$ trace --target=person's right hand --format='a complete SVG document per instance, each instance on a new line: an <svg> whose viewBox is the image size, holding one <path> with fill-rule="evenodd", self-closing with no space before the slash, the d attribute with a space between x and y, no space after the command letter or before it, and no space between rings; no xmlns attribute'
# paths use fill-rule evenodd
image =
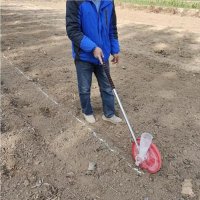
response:
<svg viewBox="0 0 200 200"><path fill-rule="evenodd" d="M104 57L102 49L98 47L96 47L93 52L94 56L94 57L98 59L103 66L103 59Z"/></svg>

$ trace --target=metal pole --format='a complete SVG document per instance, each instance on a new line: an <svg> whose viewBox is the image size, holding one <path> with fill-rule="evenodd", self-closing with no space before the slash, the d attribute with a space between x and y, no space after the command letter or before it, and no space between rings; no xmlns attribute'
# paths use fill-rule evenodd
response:
<svg viewBox="0 0 200 200"><path fill-rule="evenodd" d="M116 89L113 89L113 92L117 100L119 105L124 117L127 124L131 133L133 139L135 143L138 150L139 152L139 147L137 141L132 127L131 126L127 116L125 112L121 102L117 93Z"/></svg>

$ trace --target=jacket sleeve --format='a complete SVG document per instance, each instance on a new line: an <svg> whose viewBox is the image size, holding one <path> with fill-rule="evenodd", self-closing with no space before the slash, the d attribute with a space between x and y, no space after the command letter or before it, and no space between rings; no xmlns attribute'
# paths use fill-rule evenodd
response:
<svg viewBox="0 0 200 200"><path fill-rule="evenodd" d="M66 5L66 28L67 34L69 38L73 43L76 46L86 52L90 52L97 46L91 39L84 35L82 31L81 30L81 23L79 7L79 2L81 1L73 0L67 0Z"/></svg>
<svg viewBox="0 0 200 200"><path fill-rule="evenodd" d="M111 46L111 52L112 56L114 54L118 54L120 52L120 48L118 38L117 23L115 8L114 2L113 4L113 9L111 18L110 25L109 35Z"/></svg>

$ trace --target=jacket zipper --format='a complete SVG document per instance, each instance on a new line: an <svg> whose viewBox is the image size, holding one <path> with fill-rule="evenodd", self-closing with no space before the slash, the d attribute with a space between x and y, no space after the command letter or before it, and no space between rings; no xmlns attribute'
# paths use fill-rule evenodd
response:
<svg viewBox="0 0 200 200"><path fill-rule="evenodd" d="M96 7L93 1L92 2L93 6L94 6L97 13L98 19L98 31L100 42L101 44L102 41L99 27L100 21L99 23L100 18L101 6L99 7L99 11L97 11ZM98 47L103 48L101 46Z"/></svg>

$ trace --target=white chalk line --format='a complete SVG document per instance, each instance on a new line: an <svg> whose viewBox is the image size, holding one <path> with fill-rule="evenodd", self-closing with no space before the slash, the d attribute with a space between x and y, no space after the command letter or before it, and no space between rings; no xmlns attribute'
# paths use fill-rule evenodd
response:
<svg viewBox="0 0 200 200"><path fill-rule="evenodd" d="M35 87L42 93L50 100L55 104L58 105L58 103L53 99L45 92L36 84L33 82L31 83L34 84ZM14 68L26 78L24 79L27 79L29 81L33 81L30 77L26 75L17 67Z"/></svg>
<svg viewBox="0 0 200 200"><path fill-rule="evenodd" d="M95 138L96 138L108 148L109 150L110 151L116 155L120 156L127 164L127 165L139 174L143 174L145 173L141 171L137 168L132 166L132 164L127 161L125 157L121 155L118 151L110 147L110 145L103 139L98 136L96 132L89 127L88 127L86 123L77 117L75 115L71 114L74 118L88 129L92 134ZM56 105L59 106L61 105L52 98L44 91L38 85L33 82L32 83L36 88L39 91L44 95L52 102ZM32 78L31 78L22 71L17 67L15 67L15 70L19 72L25 79L29 81L33 81ZM4 55L2 56L7 59L13 67L15 65Z"/></svg>

